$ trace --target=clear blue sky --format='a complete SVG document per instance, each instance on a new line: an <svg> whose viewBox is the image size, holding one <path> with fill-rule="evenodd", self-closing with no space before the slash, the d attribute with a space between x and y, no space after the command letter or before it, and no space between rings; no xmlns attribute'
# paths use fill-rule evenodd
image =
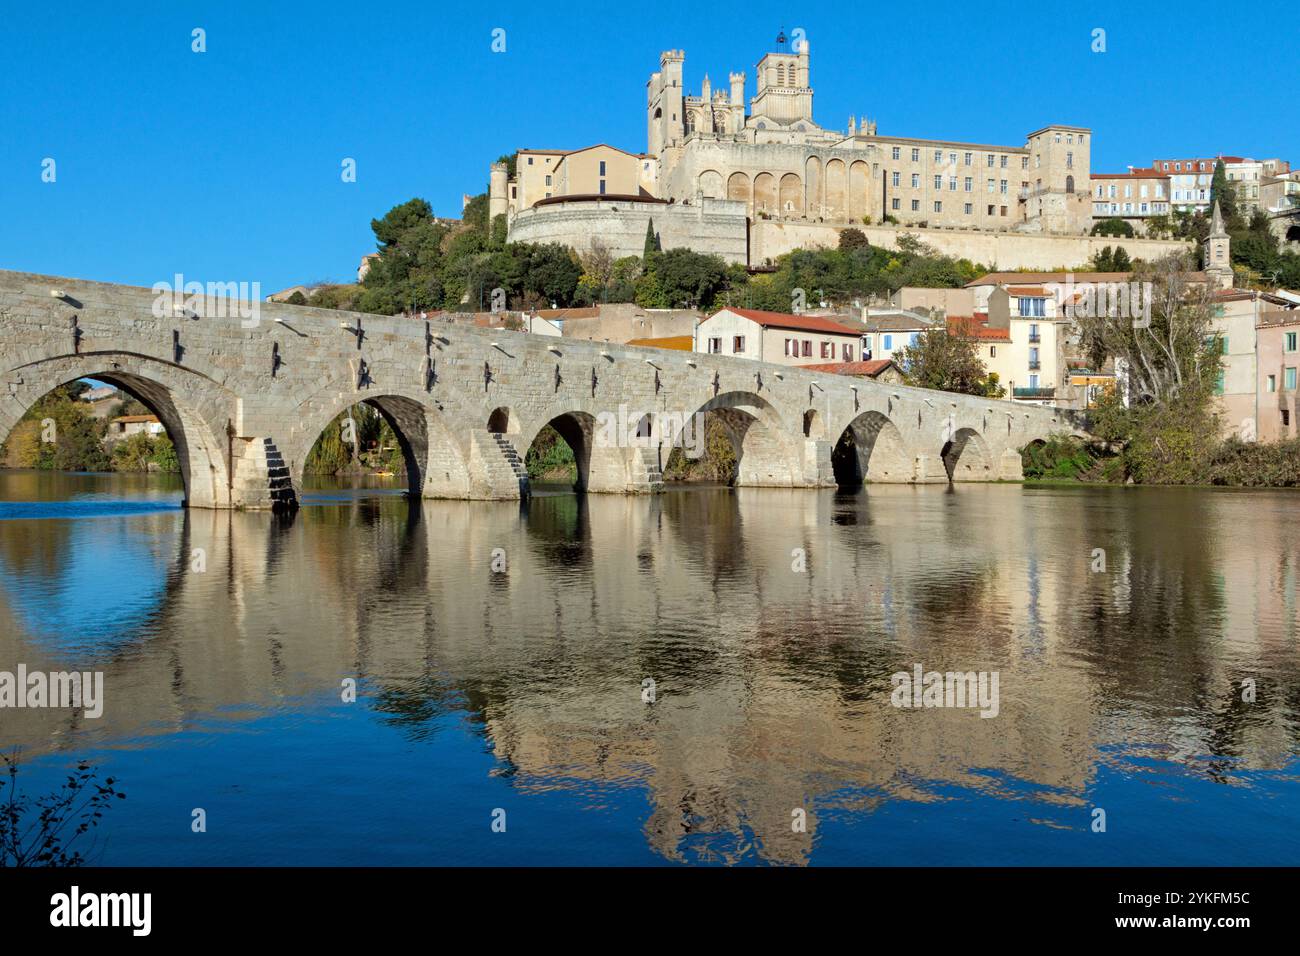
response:
<svg viewBox="0 0 1300 956"><path fill-rule="evenodd" d="M1123 3L932 3L882 7L851 4L682 4L657 21L636 4L547 4L517 13L509 4L244 2L4 3L0 7L0 267L148 286L180 272L195 281L261 281L263 294L301 281L353 279L360 254L374 250L369 220L414 195L427 198L439 214L459 215L461 194L485 190L489 161L518 147L573 148L601 141L636 151L645 149L644 85L663 48L686 49L686 88L695 93L706 70L717 88L731 69L748 71L747 97L754 94L753 65L782 29L803 28L810 42L816 119L842 129L850 113L877 119L881 133L1020 145L1026 133L1055 121L1094 128L1093 171L1115 171L1168 154L1278 156L1300 163L1300 76L1281 65L1300 37L1300 19L1284 5L1242 16L1229 4L1192 0L1149 10ZM357 162L357 183L342 183L339 164L348 156ZM1107 30L1107 53L1091 53L1091 30ZM191 30L206 29L207 53L191 53ZM506 53L491 53L491 31L506 30ZM44 158L56 160L57 182L40 181Z"/></svg>

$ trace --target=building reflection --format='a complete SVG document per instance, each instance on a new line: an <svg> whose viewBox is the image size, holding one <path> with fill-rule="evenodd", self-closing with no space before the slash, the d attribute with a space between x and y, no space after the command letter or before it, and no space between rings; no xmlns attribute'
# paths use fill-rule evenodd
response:
<svg viewBox="0 0 1300 956"><path fill-rule="evenodd" d="M98 722L57 711L4 711L4 739L39 752L181 732L216 714L251 717L288 702L340 707L340 682L355 677L372 716L419 741L451 713L471 720L519 789L540 791L603 784L643 788L649 797L644 839L664 858L809 862L825 813L870 812L888 800L936 801L954 787L995 793L1015 781L1083 827L1088 791L1101 765L1143 748L1222 781L1241 770L1286 767L1297 747L1296 573L1300 555L1267 496L967 485L953 492L931 487L877 486L856 495L763 489L682 491L651 498L550 496L513 504L366 498L305 508L294 517L191 511L94 520L10 522L0 533L0 667L104 669L109 704ZM890 675L919 663L928 670L999 671L1000 715L987 721L971 710L900 710L889 705ZM107 544L124 566L150 578L133 600L148 603L110 634L92 625L104 612L77 587L89 570L73 556ZM49 595L71 604L52 611L57 621L85 620L85 639L53 641L36 623ZM1240 684L1257 680L1258 701L1242 702ZM792 811L807 811L807 833L791 829ZM654 680L656 701L642 701L644 679ZM23 581L62 582L58 589L27 587Z"/></svg>

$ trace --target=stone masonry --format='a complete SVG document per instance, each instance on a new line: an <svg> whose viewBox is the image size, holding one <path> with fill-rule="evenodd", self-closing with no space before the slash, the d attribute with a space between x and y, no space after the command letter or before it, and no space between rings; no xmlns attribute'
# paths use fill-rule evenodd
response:
<svg viewBox="0 0 1300 956"><path fill-rule="evenodd" d="M0 438L6 438L27 409L50 389L82 377L107 381L137 396L157 414L178 447L189 507L266 509L296 506L308 450L333 419L352 404L369 403L390 422L402 446L412 492L429 498L516 499L529 491L520 461L541 429L550 422L575 450L579 487L589 492L646 493L662 490L661 471L682 424L698 412L713 413L724 425L739 457L738 485L816 488L836 484L831 452L849 431L857 477L874 482L1020 480L1020 447L1076 425L1060 410L819 374L742 359L564 339L406 318L367 315L260 302L255 317L243 318L216 298L192 300L177 308L148 289L0 270L0 365L5 377L0 403ZM632 424L611 441L606 415Z"/></svg>

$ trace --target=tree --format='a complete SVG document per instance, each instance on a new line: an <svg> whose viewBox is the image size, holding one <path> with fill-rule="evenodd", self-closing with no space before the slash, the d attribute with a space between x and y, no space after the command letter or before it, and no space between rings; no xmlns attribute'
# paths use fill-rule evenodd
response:
<svg viewBox="0 0 1300 956"><path fill-rule="evenodd" d="M861 248L868 248L870 245L868 238L862 230L855 228L847 228L840 231L839 236L839 249L843 250Z"/></svg>
<svg viewBox="0 0 1300 956"><path fill-rule="evenodd" d="M1135 235L1132 225L1119 217L1111 217L1096 223L1091 230L1091 236L1102 236L1131 238Z"/></svg>
<svg viewBox="0 0 1300 956"><path fill-rule="evenodd" d="M1227 179L1224 161L1220 158L1216 163L1211 185L1210 202L1210 208L1217 201L1224 219L1225 227L1229 232L1240 228L1244 225L1238 213L1236 192L1234 184Z"/></svg>
<svg viewBox="0 0 1300 956"><path fill-rule="evenodd" d="M661 251L660 241L653 227L653 220L649 219L647 223L647 229L643 247L642 259L647 261L651 258L653 254Z"/></svg>
<svg viewBox="0 0 1300 956"><path fill-rule="evenodd" d="M995 378L991 380L985 367L979 357L975 341L959 333L951 335L946 327L935 327L920 333L912 344L895 353L894 359L903 370L908 384L914 386L980 396L995 397L1005 392Z"/></svg>
<svg viewBox="0 0 1300 956"><path fill-rule="evenodd" d="M126 799L112 776L99 783L97 770L88 762L80 761L56 791L33 799L18 792L19 753L16 749L12 754L4 754L5 774L0 777L0 792L7 784L9 791L6 798L0 798L0 867L69 867L82 865L87 860L74 844L92 829L98 827L104 813L115 799Z"/></svg>
<svg viewBox="0 0 1300 956"><path fill-rule="evenodd" d="M1134 280L1151 283L1150 326L1136 326L1133 314L1120 315L1118 309L1092 310L1106 314L1090 315L1077 310L1074 319L1080 331L1082 345L1095 369L1112 359L1123 374L1130 400L1168 407L1179 402L1199 402L1212 393L1220 367L1217 341L1211 333L1211 295L1204 283L1195 281L1185 258L1173 253L1137 271Z"/></svg>
<svg viewBox="0 0 1300 956"><path fill-rule="evenodd" d="M725 263L720 256L702 254L683 248L675 248L657 255L654 270L657 276L661 301L669 308L683 307L706 309L710 307L718 293L725 288L728 271Z"/></svg>
<svg viewBox="0 0 1300 956"><path fill-rule="evenodd" d="M1126 250L1122 247L1113 248L1107 245L1098 253L1094 254L1092 261L1094 271L1101 272L1126 272L1131 269L1132 263Z"/></svg>

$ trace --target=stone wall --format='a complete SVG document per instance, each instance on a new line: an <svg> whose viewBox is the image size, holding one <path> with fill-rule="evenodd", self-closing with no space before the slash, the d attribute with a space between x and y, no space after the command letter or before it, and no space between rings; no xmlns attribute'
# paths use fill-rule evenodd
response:
<svg viewBox="0 0 1300 956"><path fill-rule="evenodd" d="M322 430L351 404L371 403L399 435L414 493L425 497L518 498L528 485L510 466L511 454L523 455L540 430L551 422L574 444L586 490L629 493L659 490L658 473L678 436L667 423L689 420L697 412L713 412L727 425L740 460L741 485L819 488L835 484L830 452L851 428L865 477L894 482L1019 479L1021 446L1073 425L1063 411L808 372L743 359L564 339L399 317L384 317L262 302L254 319L218 317L215 301L193 301L184 313L155 309L155 295L148 289L0 271L0 437L6 437L27 409L53 387L89 376L124 387L155 410L178 446L191 507L262 508L292 506L301 487L305 457ZM600 424L606 415L633 421L647 414L655 427L649 443L608 439ZM889 422L888 474L875 475L864 422Z"/></svg>
<svg viewBox="0 0 1300 956"><path fill-rule="evenodd" d="M730 263L747 263L746 213L744 203L706 199L700 204L691 205L611 200L589 200L549 203L521 211L510 221L508 235L510 242L557 243L568 246L581 253L589 250L593 237L608 245L614 257L642 256L648 223L652 221L662 249L685 247L699 252L718 255Z"/></svg>
<svg viewBox="0 0 1300 956"><path fill-rule="evenodd" d="M1094 254L1109 246L1122 245L1132 258L1155 259L1173 251L1192 251L1193 243L1179 240L1121 239L1105 237L1045 235L886 226L857 226L874 246L895 249L898 235L913 235L945 255L967 259L996 271L1079 269L1087 267ZM838 245L839 233L851 225L759 219L750 224L750 245L751 265L763 265L797 248L833 248Z"/></svg>

